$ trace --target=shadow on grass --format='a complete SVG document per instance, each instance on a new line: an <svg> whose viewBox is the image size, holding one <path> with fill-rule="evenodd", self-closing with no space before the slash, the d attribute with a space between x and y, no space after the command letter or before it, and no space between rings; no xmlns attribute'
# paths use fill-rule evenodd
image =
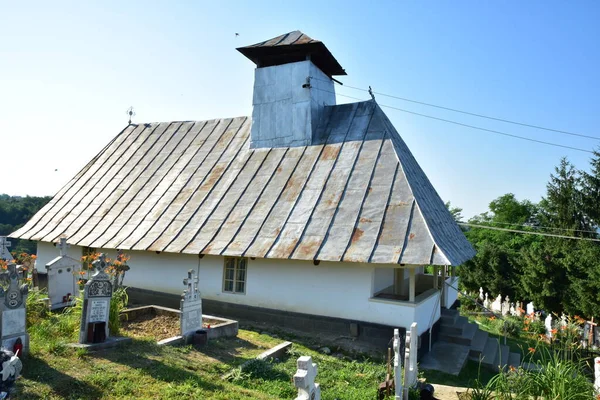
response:
<svg viewBox="0 0 600 400"><path fill-rule="evenodd" d="M477 378L484 386L497 374L483 366L480 367L479 363L469 359L458 376L447 374L439 371L431 370L424 370L423 372L426 379L427 383L431 383L452 386L456 386L468 388L472 386Z"/></svg>
<svg viewBox="0 0 600 400"><path fill-rule="evenodd" d="M23 377L28 380L44 384L50 386L55 394L65 398L76 398L95 399L103 397L102 391L98 388L85 382L63 373L49 365L42 359L31 355L24 359ZM32 399L43 398L35 394L28 393L27 398Z"/></svg>
<svg viewBox="0 0 600 400"><path fill-rule="evenodd" d="M224 390L224 386L205 380L198 371L202 369L202 365L206 363L194 356L206 356L228 365L234 367L252 358L242 356L243 351L257 348L257 346L245 340L236 338L226 338L228 339L210 340L207 345L200 348L188 346L162 347L150 341L136 340L130 345L123 345L114 350L90 354L90 357L102 358L112 362L140 370L155 379L167 382L182 383L190 380L196 382L198 386L208 391L215 391Z"/></svg>

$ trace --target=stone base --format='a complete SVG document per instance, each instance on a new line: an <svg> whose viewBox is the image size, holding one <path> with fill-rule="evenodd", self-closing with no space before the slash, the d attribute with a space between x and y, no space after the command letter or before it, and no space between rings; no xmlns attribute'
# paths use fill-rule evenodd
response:
<svg viewBox="0 0 600 400"><path fill-rule="evenodd" d="M132 343L132 338L128 337L109 337L105 342L88 344L89 343L74 343L68 344L69 347L78 348L83 348L92 351L101 350L110 348L115 347L121 344L128 344Z"/></svg>

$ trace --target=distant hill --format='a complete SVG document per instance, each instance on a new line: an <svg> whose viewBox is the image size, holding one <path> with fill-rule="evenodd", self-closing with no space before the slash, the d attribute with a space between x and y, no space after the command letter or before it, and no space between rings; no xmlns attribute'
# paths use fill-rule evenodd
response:
<svg viewBox="0 0 600 400"><path fill-rule="evenodd" d="M51 200L51 196L40 197L30 196L23 197L21 196L12 196L5 194L0 194L0 236L6 236L22 226L40 209ZM31 254L36 252L36 243L32 241L24 240L11 239L11 252L26 252Z"/></svg>

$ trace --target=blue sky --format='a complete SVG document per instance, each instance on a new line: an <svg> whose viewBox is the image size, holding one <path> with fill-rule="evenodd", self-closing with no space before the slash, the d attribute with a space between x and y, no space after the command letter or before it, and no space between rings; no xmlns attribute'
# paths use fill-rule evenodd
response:
<svg viewBox="0 0 600 400"><path fill-rule="evenodd" d="M341 80L349 86L373 87L375 91L548 127L600 137L600 43L600 3L593 1L511 1L493 2L471 1L424 1L182 2L135 1L119 2L11 2L0 0L0 128L5 167L2 192L17 195L52 195L127 124L126 109L132 104L136 111L135 122L191 120L250 115L254 65L234 49L298 29L324 42L349 74ZM590 154L531 143L427 119L384 108L443 199L463 208L466 217L485 211L490 200L508 192L537 202L544 193L546 182L561 156L567 156L578 168L587 168ZM488 121L379 96L379 103L452 120L590 150L600 145L597 141ZM367 93L337 86L338 93L367 99ZM353 101L339 96L338 102Z"/></svg>

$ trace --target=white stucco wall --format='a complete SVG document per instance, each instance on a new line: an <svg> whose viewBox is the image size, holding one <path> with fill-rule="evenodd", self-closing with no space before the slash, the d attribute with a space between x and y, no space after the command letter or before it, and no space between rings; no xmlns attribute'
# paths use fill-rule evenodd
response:
<svg viewBox="0 0 600 400"><path fill-rule="evenodd" d="M35 267L38 271L38 273L46 273L45 265L60 255L59 249L55 247L53 243L41 242L37 242L37 250L36 254L37 258L35 262ZM68 255L76 260L80 260L82 256L82 247L78 246L70 246L67 251Z"/></svg>
<svg viewBox="0 0 600 400"><path fill-rule="evenodd" d="M223 293L222 289L223 275L223 256L206 256L201 259L194 255L130 251L129 270L123 283L128 286L180 295L184 289L183 281L189 269L199 270L199 285L202 298L231 303L369 322L408 328L416 317L420 321L419 330L420 334L427 329L431 313L427 307L406 305L401 302L375 301L371 299L376 287L393 285L393 268L398 265L384 266L364 263L322 262L317 266L308 261L260 259L248 260L246 294ZM58 250L50 243L38 243L38 270L58 255ZM69 255L77 259L83 254L81 247L73 246L69 250ZM112 249L96 249L112 258L116 258L117 252Z"/></svg>

